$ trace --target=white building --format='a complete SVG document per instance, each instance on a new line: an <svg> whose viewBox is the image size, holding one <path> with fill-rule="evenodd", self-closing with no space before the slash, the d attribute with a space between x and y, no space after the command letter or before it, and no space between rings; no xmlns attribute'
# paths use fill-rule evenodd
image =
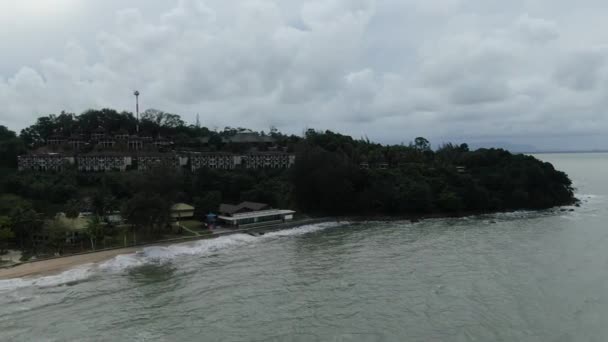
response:
<svg viewBox="0 0 608 342"><path fill-rule="evenodd" d="M189 153L188 156L190 163L191 171L195 171L201 168L219 169L223 169L227 170L234 169L241 165L241 156L228 153L195 153Z"/></svg>
<svg viewBox="0 0 608 342"><path fill-rule="evenodd" d="M268 168L288 168L292 167L295 163L295 155L281 152L257 152L253 153L249 153L243 157L244 161L245 168L253 169Z"/></svg>
<svg viewBox="0 0 608 342"><path fill-rule="evenodd" d="M132 164L132 157L128 155L116 153L116 154L105 153L88 154L78 155L76 158L78 170L86 172L99 172L118 171L125 172Z"/></svg>
<svg viewBox="0 0 608 342"><path fill-rule="evenodd" d="M37 154L23 155L18 157L18 170L21 171L29 170L38 171L62 171L68 166L74 164L74 158L70 156L66 156L59 153L46 153L44 154Z"/></svg>

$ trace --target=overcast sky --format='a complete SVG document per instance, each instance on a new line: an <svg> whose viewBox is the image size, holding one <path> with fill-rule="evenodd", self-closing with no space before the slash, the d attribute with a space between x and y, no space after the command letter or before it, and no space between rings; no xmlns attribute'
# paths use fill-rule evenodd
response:
<svg viewBox="0 0 608 342"><path fill-rule="evenodd" d="M37 116L66 111L79 113L88 108L106 107L134 111L133 89L141 91L141 106L176 113L192 123L199 112L202 124L210 127L239 126L267 130L271 125L289 133L300 133L307 128L327 128L388 143L408 142L421 134L436 144L447 141L463 141L533 145L542 149L579 149L608 148L608 24L608 2L604 0L310 0L180 0L4 0L0 2L0 105L0 123L16 131L32 123Z"/></svg>

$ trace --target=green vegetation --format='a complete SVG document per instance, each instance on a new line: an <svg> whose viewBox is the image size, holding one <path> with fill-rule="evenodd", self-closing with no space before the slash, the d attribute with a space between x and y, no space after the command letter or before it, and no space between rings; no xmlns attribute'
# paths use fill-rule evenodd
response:
<svg viewBox="0 0 608 342"><path fill-rule="evenodd" d="M35 124L23 130L19 136L0 125L0 249L6 249L9 242L29 253L61 253L71 248L96 248L137 242L143 238L149 240L172 234L169 207L176 202L192 203L196 208L195 219L203 221L207 213L215 211L222 202L256 201L315 215L451 215L524 209L540 209L574 203L572 184L567 175L530 156L512 154L499 148L470 151L466 144L458 145L446 144L433 151L429 141L420 137L407 145L382 145L328 131L308 130L303 137L284 135L273 128L267 133L261 132L256 134L273 136L279 147L296 153L296 164L292 169L230 170L201 169L194 173L161 167L144 172L79 173L72 169L57 173L16 172L17 155L43 145L52 135L89 134L100 126L112 132L122 130L134 134L135 120L132 114L105 109L76 115L65 113L38 118ZM220 132L185 124L177 115L148 110L143 116L141 126L142 134L170 137L180 149L198 149L204 137L208 138L212 149L230 151L246 150L252 146L224 144L221 138L246 130L227 127ZM67 218L75 218L82 211L92 212L92 217L82 232L80 246L69 245L65 235L71 229L55 218L56 212L64 212ZM114 222L110 218L119 212L126 224ZM200 226L187 223L187 227L200 231Z"/></svg>

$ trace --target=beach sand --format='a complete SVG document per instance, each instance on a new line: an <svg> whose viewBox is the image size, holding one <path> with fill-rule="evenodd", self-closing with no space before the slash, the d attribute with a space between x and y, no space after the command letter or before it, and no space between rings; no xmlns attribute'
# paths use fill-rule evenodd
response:
<svg viewBox="0 0 608 342"><path fill-rule="evenodd" d="M0 269L0 280L5 279L54 275L75 267L86 264L103 262L116 256L124 254L130 254L142 250L142 247L131 247L90 253L57 258L27 263L11 268Z"/></svg>
<svg viewBox="0 0 608 342"><path fill-rule="evenodd" d="M263 226L241 229L216 229L212 235L206 235L186 237L177 239L160 241L140 246L115 249L43 260L26 263L10 268L0 268L0 280L16 278L48 276L57 274L82 265L98 263L111 259L119 255L135 253L143 250L143 248L151 246L165 246L190 242L203 239L215 238L222 236L261 230L266 231L280 230L292 228L308 224L313 224L329 221L325 218L299 220L279 225Z"/></svg>

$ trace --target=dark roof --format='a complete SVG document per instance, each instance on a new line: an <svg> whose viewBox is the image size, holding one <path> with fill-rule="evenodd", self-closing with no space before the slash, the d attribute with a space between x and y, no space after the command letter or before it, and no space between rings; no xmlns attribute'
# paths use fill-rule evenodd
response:
<svg viewBox="0 0 608 342"><path fill-rule="evenodd" d="M98 152L93 152L82 154L77 155L77 157L131 157L131 154L125 152L115 151L100 151Z"/></svg>
<svg viewBox="0 0 608 342"><path fill-rule="evenodd" d="M84 137L80 134L74 133L70 135L69 139L72 140L84 140Z"/></svg>
<svg viewBox="0 0 608 342"><path fill-rule="evenodd" d="M272 143L276 140L270 136L262 136L255 133L239 133L233 136L225 137L221 140L225 143Z"/></svg>
<svg viewBox="0 0 608 342"><path fill-rule="evenodd" d="M238 206L229 204L221 204L219 208L219 212L223 214L231 214L236 212L238 208Z"/></svg>
<svg viewBox="0 0 608 342"><path fill-rule="evenodd" d="M93 133L105 133L105 129L103 127L99 126L97 128L93 130Z"/></svg>
<svg viewBox="0 0 608 342"><path fill-rule="evenodd" d="M39 157L59 157L63 158L65 155L61 153L41 152L33 152L24 155L20 155L19 158Z"/></svg>
<svg viewBox="0 0 608 342"><path fill-rule="evenodd" d="M224 151L210 152L187 151L180 150L179 153L183 154L187 154L191 156L232 156L236 155L236 154L229 152Z"/></svg>
<svg viewBox="0 0 608 342"><path fill-rule="evenodd" d="M135 154L135 156L140 157L146 157L165 158L174 158L178 157L178 155L174 153L168 152L170 153L157 152L152 151L148 152L143 152Z"/></svg>
<svg viewBox="0 0 608 342"><path fill-rule="evenodd" d="M252 209L253 211L257 211L265 209L269 207L267 204L262 203L250 202L246 201L239 204L239 207L244 208Z"/></svg>
<svg viewBox="0 0 608 342"><path fill-rule="evenodd" d="M290 153L281 151L252 151L245 154L254 156L257 155L271 155L290 156L295 155L294 153Z"/></svg>
<svg viewBox="0 0 608 342"><path fill-rule="evenodd" d="M243 212L259 211L271 208L269 205L263 203L249 202L245 201L237 205L225 204L221 204L219 210L221 214L226 214L230 215Z"/></svg>

